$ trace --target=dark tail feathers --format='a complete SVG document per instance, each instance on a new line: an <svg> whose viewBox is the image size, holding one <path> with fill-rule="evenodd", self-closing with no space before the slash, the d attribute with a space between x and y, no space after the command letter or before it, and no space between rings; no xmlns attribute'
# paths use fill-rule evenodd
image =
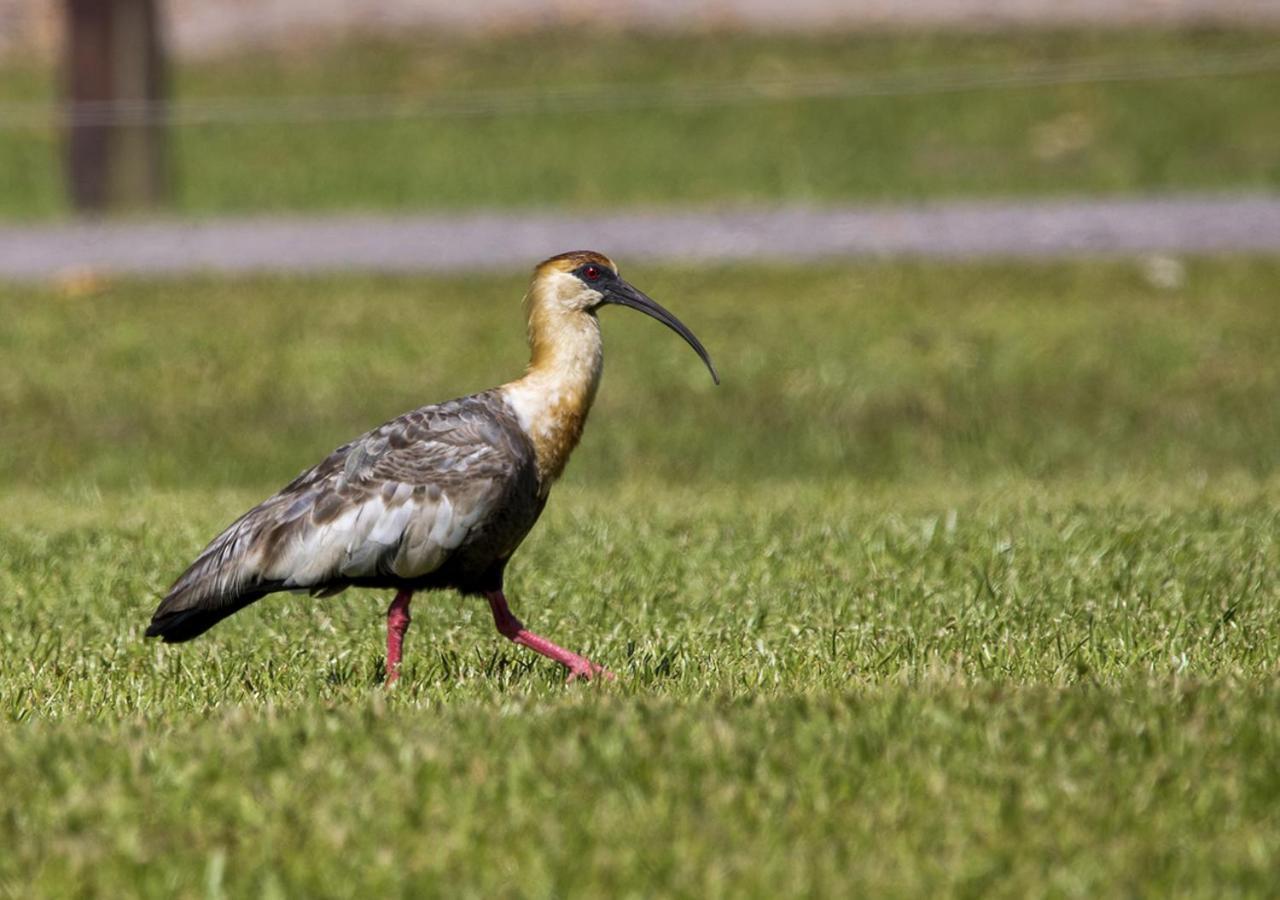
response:
<svg viewBox="0 0 1280 900"><path fill-rule="evenodd" d="M214 605L180 608L182 603L190 600L182 593L170 594L158 607L145 633L146 637L160 637L164 643L178 643L190 640L202 634L224 619L266 595L270 591L256 591Z"/></svg>

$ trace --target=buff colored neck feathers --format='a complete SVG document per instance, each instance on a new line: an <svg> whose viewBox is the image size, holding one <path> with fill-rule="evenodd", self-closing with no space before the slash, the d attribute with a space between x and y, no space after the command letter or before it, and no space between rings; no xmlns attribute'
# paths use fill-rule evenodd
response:
<svg viewBox="0 0 1280 900"><path fill-rule="evenodd" d="M599 383L604 359L599 323L582 298L587 289L578 279L549 262L537 271L525 300L531 360L524 377L502 387L506 397L534 446L540 483L544 494L560 475L578 442Z"/></svg>

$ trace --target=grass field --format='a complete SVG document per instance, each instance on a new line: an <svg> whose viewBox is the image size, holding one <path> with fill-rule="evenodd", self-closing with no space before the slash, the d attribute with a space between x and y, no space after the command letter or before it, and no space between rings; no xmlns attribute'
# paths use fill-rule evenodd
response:
<svg viewBox="0 0 1280 900"><path fill-rule="evenodd" d="M355 591L327 601L268 599L182 648L144 642L140 635L158 594L218 527L336 444L404 409L508 379L524 359L517 303L523 277L191 280L0 289L0 700L0 895L341 896L359 892L443 896L1112 895L1266 895L1280 848L1277 675L1280 547L1280 320L1274 315L1280 260L1190 261L1181 287L1156 287L1137 264L879 265L794 269L628 269L628 273L703 336L725 378L719 389L674 335L621 309L606 312L607 374L586 438L545 516L510 569L512 604L530 624L612 666L616 683L564 686L559 671L499 640L481 606L445 595L420 598L400 687L380 689L383 595Z"/></svg>
<svg viewBox="0 0 1280 900"><path fill-rule="evenodd" d="M231 108L283 98L332 98L350 118L302 123L252 107L252 121L185 125L174 129L172 154L177 210L190 213L331 209L395 209L552 206L595 209L634 205L895 200L944 196L1148 192L1178 189L1274 189L1280 185L1280 132L1274 112L1280 72L960 91L930 89L918 95L841 97L688 106L707 86L816 77L931 82L1060 68L1156 67L1186 73L1207 61L1276 50L1277 33L1257 29L1148 32L786 36L650 35L569 31L466 40L413 38L183 64L174 72L174 95L181 104L228 100ZM0 128L0 218L50 217L65 212L56 132L40 123ZM0 67L0 126L10 117L6 103L52 103L55 73L33 62L11 61ZM362 119L368 96L398 98L427 110L497 102L506 112ZM587 92L587 106L545 99L566 88ZM633 108L629 98L665 92L667 99Z"/></svg>

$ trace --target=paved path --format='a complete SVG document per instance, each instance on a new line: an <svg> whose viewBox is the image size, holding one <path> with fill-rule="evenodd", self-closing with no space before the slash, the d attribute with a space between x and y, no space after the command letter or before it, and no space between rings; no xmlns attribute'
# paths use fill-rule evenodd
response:
<svg viewBox="0 0 1280 900"><path fill-rule="evenodd" d="M787 261L896 256L933 258L1048 257L1106 255L1280 252L1280 195L1004 202L966 202L835 208L784 208L709 212L628 212L609 215L504 212L400 216L348 216L154 221L0 227L0 279L38 279L83 270L137 274L208 272L454 271L509 262L515 269L567 249L595 248L623 260Z"/></svg>
<svg viewBox="0 0 1280 900"><path fill-rule="evenodd" d="M308 40L372 34L400 38L407 32L480 32L540 27L555 28L591 23L611 28L724 29L732 27L790 31L878 27L883 28L960 26L971 29L1009 26L1188 25L1255 23L1263 25L1280 21L1280 0L1015 0L787 0L506 0L462 4L454 0L379 0L375 3L353 3L348 0L266 0L209 2L205 0L165 0L167 30L179 57L234 52L249 46L294 48ZM63 0L0 0L0 50L55 52L63 10Z"/></svg>

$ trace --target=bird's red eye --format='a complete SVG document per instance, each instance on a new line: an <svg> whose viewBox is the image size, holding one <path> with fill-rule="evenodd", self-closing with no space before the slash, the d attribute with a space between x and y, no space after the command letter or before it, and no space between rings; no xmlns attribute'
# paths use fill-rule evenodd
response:
<svg viewBox="0 0 1280 900"><path fill-rule="evenodd" d="M598 280L601 276L601 269L597 266L593 265L589 265L583 269L582 274L585 279L593 282Z"/></svg>

